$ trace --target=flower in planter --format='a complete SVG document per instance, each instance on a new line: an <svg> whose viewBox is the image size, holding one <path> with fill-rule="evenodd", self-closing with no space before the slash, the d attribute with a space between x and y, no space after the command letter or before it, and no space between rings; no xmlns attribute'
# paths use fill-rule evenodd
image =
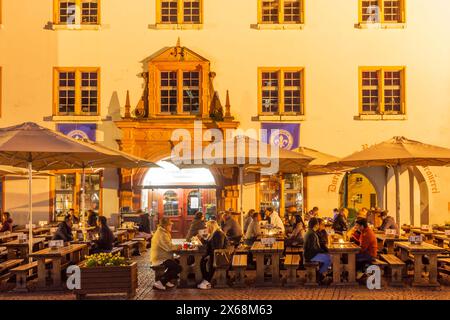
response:
<svg viewBox="0 0 450 320"><path fill-rule="evenodd" d="M86 257L87 260L85 264L87 268L91 267L106 266L128 266L129 262L123 257L121 257L118 253L117 255L113 255L110 253L101 253L92 255Z"/></svg>

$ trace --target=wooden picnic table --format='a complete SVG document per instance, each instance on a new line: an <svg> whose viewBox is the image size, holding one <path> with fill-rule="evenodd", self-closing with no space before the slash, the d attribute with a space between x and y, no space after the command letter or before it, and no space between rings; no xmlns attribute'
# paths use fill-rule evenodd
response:
<svg viewBox="0 0 450 320"><path fill-rule="evenodd" d="M38 262L38 272L37 287L40 289L62 289L61 276L62 268L69 263L80 263L88 253L88 246L85 244L74 244L56 249L47 248L33 253L28 256L35 258ZM47 274L46 267L46 259L50 259L52 261L51 277L51 284L47 288L46 278Z"/></svg>
<svg viewBox="0 0 450 320"><path fill-rule="evenodd" d="M388 254L394 254L394 243L397 242L404 242L408 241L408 238L401 236L394 236L383 234L376 234L377 239L381 244L381 246L383 246L387 248L388 252Z"/></svg>
<svg viewBox="0 0 450 320"><path fill-rule="evenodd" d="M128 233L128 231L126 230L119 230L114 232L114 235L117 239L119 243L123 243L123 242L127 241Z"/></svg>
<svg viewBox="0 0 450 320"><path fill-rule="evenodd" d="M434 237L434 241L439 247L444 248L445 242L450 243L450 236L448 236L444 234L445 235L435 235Z"/></svg>
<svg viewBox="0 0 450 320"><path fill-rule="evenodd" d="M401 260L406 261L410 259L409 254L413 255L414 261L414 279L412 285L415 286L430 286L434 287L441 286L437 280L438 274L438 255L444 251L444 249L428 243L423 242L422 244L412 244L409 242L396 242L395 245L396 247L400 248L400 256ZM429 266L427 269L423 262L422 258L426 255L429 260ZM428 278L422 276L424 271L428 271Z"/></svg>
<svg viewBox="0 0 450 320"><path fill-rule="evenodd" d="M4 232L6 233L0 233L0 243L8 242L14 240L18 238L21 233L8 233Z"/></svg>
<svg viewBox="0 0 450 320"><path fill-rule="evenodd" d="M8 256L8 260L11 259L26 259L28 258L29 250L29 244L28 240L23 242L18 240L14 240L6 243L3 243L2 246L7 248L8 253L7 258ZM38 246L38 250L42 250L44 247L45 238L33 238L33 249Z"/></svg>
<svg viewBox="0 0 450 320"><path fill-rule="evenodd" d="M416 228L418 229L411 229L411 232L417 235L422 235L425 237L425 241L433 241L434 236L439 235L445 235L445 232L437 231L423 230L425 229Z"/></svg>
<svg viewBox="0 0 450 320"><path fill-rule="evenodd" d="M284 242L280 241L275 242L272 246L267 246L263 245L260 241L256 241L253 245L250 250L255 258L256 260L256 286L274 286L281 285L280 274L280 259L283 253L284 249ZM266 266L264 259L269 256L269 265L271 268L271 281L266 283L264 275Z"/></svg>
<svg viewBox="0 0 450 320"><path fill-rule="evenodd" d="M173 253L179 256L180 265L182 269L180 276L180 281L179 288L185 288L189 287L188 278L189 274L193 273L195 277L195 282L192 286L197 287L195 286L201 282L203 277L201 271L200 265L202 257L206 254L206 247L197 247L192 249L185 249L181 248L174 250L173 249ZM188 261L189 257L193 257L193 265L188 265Z"/></svg>
<svg viewBox="0 0 450 320"><path fill-rule="evenodd" d="M360 252L361 248L355 244L348 242L343 243L333 243L328 246L328 253L332 256L333 274L333 281L332 285L356 285L356 254Z"/></svg>
<svg viewBox="0 0 450 320"><path fill-rule="evenodd" d="M36 227L32 229L32 232L34 236L37 236L41 234L45 234L50 232L51 228L49 227ZM22 229L15 230L13 231L19 233L23 233L28 234L29 233L29 229L28 228L24 228Z"/></svg>

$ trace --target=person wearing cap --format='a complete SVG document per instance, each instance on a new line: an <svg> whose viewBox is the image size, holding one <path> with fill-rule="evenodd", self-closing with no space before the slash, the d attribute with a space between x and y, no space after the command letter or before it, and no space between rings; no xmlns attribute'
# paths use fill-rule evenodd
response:
<svg viewBox="0 0 450 320"><path fill-rule="evenodd" d="M153 288L160 290L166 290L166 287L171 288L175 286L171 281L177 279L178 275L181 271L181 267L174 259L173 252L177 247L172 244L172 240L171 233L173 224L169 218L165 217L160 220L158 228L152 238L151 245L151 250L150 254L152 267L162 265L167 269L159 280L154 283Z"/></svg>

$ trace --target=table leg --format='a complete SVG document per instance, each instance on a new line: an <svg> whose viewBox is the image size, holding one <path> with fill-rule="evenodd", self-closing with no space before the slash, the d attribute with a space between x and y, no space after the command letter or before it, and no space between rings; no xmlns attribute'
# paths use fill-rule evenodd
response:
<svg viewBox="0 0 450 320"><path fill-rule="evenodd" d="M53 262L51 274L53 284L51 285L55 288L61 288L61 262L62 258L60 257L53 259Z"/></svg>
<svg viewBox="0 0 450 320"><path fill-rule="evenodd" d="M202 275L200 265L203 254L195 254L194 257L194 265L195 263L193 270L194 268L195 280L196 284L200 283L202 280Z"/></svg>
<svg viewBox="0 0 450 320"><path fill-rule="evenodd" d="M17 255L16 253L16 249L9 247L8 248L7 259L9 260L16 259Z"/></svg>
<svg viewBox="0 0 450 320"><path fill-rule="evenodd" d="M280 254L278 253L276 253L272 255L271 263L272 265L272 284L275 285L280 285L280 272L279 268L280 258Z"/></svg>
<svg viewBox="0 0 450 320"><path fill-rule="evenodd" d="M415 254L414 257L414 276L413 285L421 285L422 283L422 272L423 268L422 259L423 255L421 254Z"/></svg>
<svg viewBox="0 0 450 320"><path fill-rule="evenodd" d="M432 286L439 286L438 277L438 268L437 266L438 262L437 255L435 254L430 254L428 255L429 259L429 284Z"/></svg>
<svg viewBox="0 0 450 320"><path fill-rule="evenodd" d="M180 283L179 287L182 288L183 288L187 287L188 281L188 263L187 265L188 256L186 255L180 255L179 261L180 259L180 265L182 268L180 275Z"/></svg>
<svg viewBox="0 0 450 320"><path fill-rule="evenodd" d="M333 278L333 285L339 285L341 282L341 267L342 269L341 262L341 254L337 253L333 253L335 254L332 254L332 258Z"/></svg>
<svg viewBox="0 0 450 320"><path fill-rule="evenodd" d="M38 266L38 273L37 286L40 290L41 289L45 288L46 284L46 276L47 274L45 264L45 259L43 258L37 258Z"/></svg>
<svg viewBox="0 0 450 320"><path fill-rule="evenodd" d="M353 285L356 284L356 254L354 253L349 253L348 256L348 274L349 272L348 279L348 283L349 285Z"/></svg>
<svg viewBox="0 0 450 320"><path fill-rule="evenodd" d="M256 257L256 281L255 285L258 286L260 286L264 284L264 271L265 267L264 262L264 254L258 253L254 253L254 254Z"/></svg>

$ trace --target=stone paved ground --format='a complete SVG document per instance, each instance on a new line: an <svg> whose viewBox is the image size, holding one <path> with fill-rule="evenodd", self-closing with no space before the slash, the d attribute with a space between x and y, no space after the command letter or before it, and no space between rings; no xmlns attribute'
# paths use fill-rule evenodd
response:
<svg viewBox="0 0 450 320"><path fill-rule="evenodd" d="M349 288L339 287L324 287L308 288L302 287L292 288L264 288L224 289L201 290L193 289L182 289L168 290L165 292L156 291L152 289L152 284L154 280L153 272L150 270L148 252L140 257L136 257L139 269L139 286L135 299L140 300L261 300L450 300L450 277L445 276L442 280L443 285L439 289L419 288L412 288L410 285L403 288L392 288L383 283L383 289L374 291L369 290L363 286ZM71 300L75 299L74 295L69 292L32 292L24 294L12 293L4 291L12 288L9 286L0 293L0 300L19 300L23 299L32 300ZM125 296L92 296L87 299L117 299L124 300Z"/></svg>

